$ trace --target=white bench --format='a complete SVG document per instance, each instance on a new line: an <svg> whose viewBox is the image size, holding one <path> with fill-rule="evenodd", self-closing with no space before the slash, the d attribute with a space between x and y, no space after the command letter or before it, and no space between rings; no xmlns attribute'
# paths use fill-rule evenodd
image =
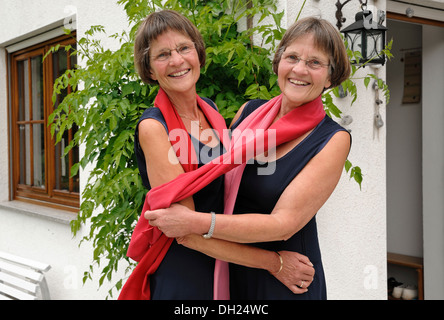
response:
<svg viewBox="0 0 444 320"><path fill-rule="evenodd" d="M0 252L0 300L31 300L50 299L50 295L44 273L48 271L51 267L50 265L16 256L8 253Z"/></svg>

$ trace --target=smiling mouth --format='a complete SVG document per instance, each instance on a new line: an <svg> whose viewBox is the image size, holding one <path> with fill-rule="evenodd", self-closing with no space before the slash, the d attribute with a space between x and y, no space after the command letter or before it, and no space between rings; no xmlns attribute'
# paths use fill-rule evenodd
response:
<svg viewBox="0 0 444 320"><path fill-rule="evenodd" d="M288 80L293 84L300 86L307 86L310 84L307 82L302 81L298 80L290 79Z"/></svg>
<svg viewBox="0 0 444 320"><path fill-rule="evenodd" d="M180 72L173 73L168 76L172 77L180 77L190 72L191 69L185 69L187 70L178 71Z"/></svg>

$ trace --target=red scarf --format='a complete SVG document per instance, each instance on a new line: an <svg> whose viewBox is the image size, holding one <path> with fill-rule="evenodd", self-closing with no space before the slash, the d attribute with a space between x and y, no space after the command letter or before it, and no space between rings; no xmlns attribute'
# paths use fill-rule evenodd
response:
<svg viewBox="0 0 444 320"><path fill-rule="evenodd" d="M269 141L275 147L285 142L293 140L314 128L324 118L325 114L320 96L311 102L296 108L273 124L272 123L280 109L282 99L281 95L262 105L241 123L238 130L252 129L256 134L247 138L247 142L239 135L234 134L231 144L226 153L209 163L197 169L197 165L192 166L183 164L186 173L180 175L174 180L152 189L147 195L142 213L133 234L127 255L140 263L137 266L125 284L118 299L150 299L149 276L154 273L165 255L173 239L168 238L156 228L151 227L143 215L145 211L150 209L167 208L172 204L189 197L207 185L216 178L240 166L226 177L226 203L225 214L231 214L245 162L255 155L245 156L251 145L264 147L257 153L263 153L268 147ZM228 299L228 264L217 260L215 271L214 299ZM182 128L184 133L188 136L181 120L177 113L162 90L160 90L155 102L164 104L169 107L160 108L166 120L169 131L173 128ZM223 118L207 111L202 108L211 125L218 133L223 144L226 138L221 129L224 125ZM257 130L259 129L273 129L271 130ZM214 108L208 107L217 113Z"/></svg>

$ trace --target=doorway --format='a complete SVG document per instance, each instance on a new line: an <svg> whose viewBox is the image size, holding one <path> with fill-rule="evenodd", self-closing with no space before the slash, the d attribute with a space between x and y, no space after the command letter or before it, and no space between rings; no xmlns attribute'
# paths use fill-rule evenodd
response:
<svg viewBox="0 0 444 320"><path fill-rule="evenodd" d="M390 102L387 106L387 139L386 143L387 149L387 251L407 257L423 258L422 169L422 72L421 64L422 48L422 25L393 20L387 20L388 39L394 39L392 50L394 58L387 62L386 75L386 80L390 90ZM418 286L417 276L414 270L389 264L387 272L388 278L394 277L400 283Z"/></svg>
<svg viewBox="0 0 444 320"><path fill-rule="evenodd" d="M388 39L394 38L392 51L394 58L387 63L386 77L391 93L391 98L387 108L387 250L402 255L417 257L423 261L424 273L424 299L444 299L444 276L442 271L444 264L444 165L444 63L442 58L444 54L444 30L442 22L432 25L419 21L409 22L390 18L387 22ZM418 284L417 275L414 270L389 265L387 274L406 284ZM412 76L416 71L408 65L419 58L420 66L420 75ZM411 88L419 82L420 96Z"/></svg>

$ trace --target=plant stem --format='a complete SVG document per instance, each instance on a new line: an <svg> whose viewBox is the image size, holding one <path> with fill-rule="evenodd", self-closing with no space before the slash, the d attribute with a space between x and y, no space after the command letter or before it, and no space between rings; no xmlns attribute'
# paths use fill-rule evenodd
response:
<svg viewBox="0 0 444 320"><path fill-rule="evenodd" d="M298 21L302 11L305 5L306 1L307 0L304 0L304 1L301 7L297 16L296 21Z"/></svg>

